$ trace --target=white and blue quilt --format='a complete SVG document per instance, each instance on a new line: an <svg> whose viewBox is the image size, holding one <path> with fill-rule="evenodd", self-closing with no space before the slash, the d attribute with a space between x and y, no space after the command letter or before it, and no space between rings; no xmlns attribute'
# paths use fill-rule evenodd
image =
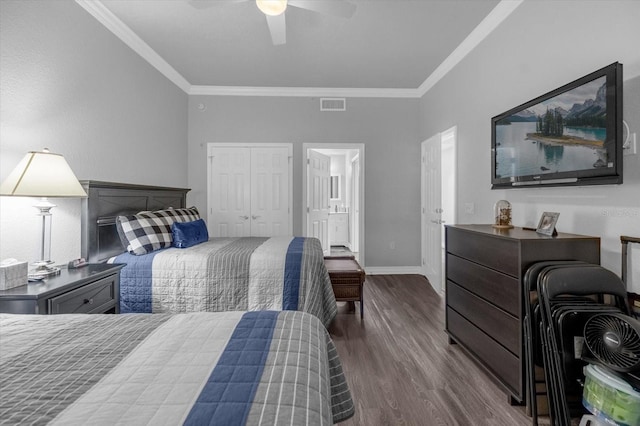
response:
<svg viewBox="0 0 640 426"><path fill-rule="evenodd" d="M195 313L168 315L67 315L45 316L0 314L0 383L0 424L110 425L330 425L353 416L354 407L336 350L325 328L315 316L295 311L257 311L250 312Z"/></svg>
<svg viewBox="0 0 640 426"><path fill-rule="evenodd" d="M215 238L187 249L169 248L138 256L125 253L116 257L112 262L128 264L121 272L120 289L120 313L162 313L272 310L298 310L316 315L326 327L336 315L337 306L319 240L315 238L291 237L246 237L242 238Z"/></svg>

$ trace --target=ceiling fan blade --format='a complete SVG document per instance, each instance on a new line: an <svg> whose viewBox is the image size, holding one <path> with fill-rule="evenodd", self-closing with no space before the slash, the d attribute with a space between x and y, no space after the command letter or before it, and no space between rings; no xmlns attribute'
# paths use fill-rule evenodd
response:
<svg viewBox="0 0 640 426"><path fill-rule="evenodd" d="M313 11L319 13L347 18L351 18L355 11L356 5L343 0L325 0L321 1L317 0L289 0L288 4L292 6Z"/></svg>
<svg viewBox="0 0 640 426"><path fill-rule="evenodd" d="M273 45L282 45L286 43L286 26L285 15L284 13L274 16L265 15L267 20L272 39Z"/></svg>

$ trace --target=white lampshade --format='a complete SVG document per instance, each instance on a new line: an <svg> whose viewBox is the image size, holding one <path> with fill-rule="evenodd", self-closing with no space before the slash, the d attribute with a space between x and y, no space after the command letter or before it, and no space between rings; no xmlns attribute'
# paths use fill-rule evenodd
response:
<svg viewBox="0 0 640 426"><path fill-rule="evenodd" d="M259 9L265 14L271 16L276 16L282 14L286 10L287 6L287 0L256 0L256 4Z"/></svg>
<svg viewBox="0 0 640 426"><path fill-rule="evenodd" d="M7 196L52 197L86 197L87 195L75 175L62 155L51 153L46 149L40 152L31 151L27 153L21 161L0 185L0 195Z"/></svg>

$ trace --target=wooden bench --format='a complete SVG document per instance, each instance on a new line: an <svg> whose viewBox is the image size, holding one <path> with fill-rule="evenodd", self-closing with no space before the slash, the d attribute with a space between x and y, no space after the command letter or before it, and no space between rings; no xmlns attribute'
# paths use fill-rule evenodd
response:
<svg viewBox="0 0 640 426"><path fill-rule="evenodd" d="M337 301L346 301L352 303L356 301L360 301L360 310L361 318L363 318L363 286L365 279L365 272L360 266L353 256L345 256L343 257L329 257L325 258L325 264L328 270L334 293Z"/></svg>

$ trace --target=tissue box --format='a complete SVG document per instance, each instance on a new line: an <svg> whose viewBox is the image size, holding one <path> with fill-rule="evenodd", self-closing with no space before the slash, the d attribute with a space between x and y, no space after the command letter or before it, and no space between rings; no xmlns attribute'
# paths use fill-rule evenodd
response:
<svg viewBox="0 0 640 426"><path fill-rule="evenodd" d="M5 265L0 265L0 290L4 290L28 284L28 265L26 261Z"/></svg>

